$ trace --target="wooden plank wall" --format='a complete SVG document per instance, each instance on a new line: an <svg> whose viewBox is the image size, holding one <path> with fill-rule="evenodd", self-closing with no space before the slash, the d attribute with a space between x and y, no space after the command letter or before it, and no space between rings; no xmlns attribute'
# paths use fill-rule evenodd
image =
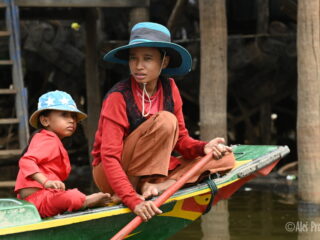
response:
<svg viewBox="0 0 320 240"><path fill-rule="evenodd" d="M122 1L116 0L15 0L15 4L20 7L142 7L149 6L149 0L120 0ZM0 0L0 5L4 5L4 0Z"/></svg>

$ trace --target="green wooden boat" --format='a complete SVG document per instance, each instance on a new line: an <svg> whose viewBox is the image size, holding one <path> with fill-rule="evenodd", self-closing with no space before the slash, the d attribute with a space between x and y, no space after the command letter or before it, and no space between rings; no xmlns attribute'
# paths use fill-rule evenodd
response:
<svg viewBox="0 0 320 240"><path fill-rule="evenodd" d="M136 216L122 204L118 205L99 208L88 209L83 211L68 213L45 219L41 219L36 209L32 204L16 199L10 199L0 199L0 240L24 240L28 239L37 240L62 240L71 239L98 240L109 239ZM181 189L168 200L161 208L163 213L155 217L148 222L142 224L125 239L140 239L157 240L166 239L187 226L201 216L206 210L211 201L212 195L212 191L207 182L204 182L197 185ZM285 146L240 145L239 145L232 146L236 159L236 166L226 174L209 181L213 182L218 189L217 193L214 197L214 204L221 199L227 199L246 182L260 175L266 175L272 170L279 160L289 153L289 148Z"/></svg>

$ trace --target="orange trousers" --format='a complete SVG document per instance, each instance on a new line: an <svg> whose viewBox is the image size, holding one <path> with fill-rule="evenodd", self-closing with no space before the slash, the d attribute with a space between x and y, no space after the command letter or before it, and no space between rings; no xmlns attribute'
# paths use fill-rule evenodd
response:
<svg viewBox="0 0 320 240"><path fill-rule="evenodd" d="M128 176L144 176L143 181L161 182L167 179L179 179L182 175L196 164L200 159L200 157L191 161L180 158L181 163L182 164L172 171L168 172L171 154L178 139L179 133L178 123L176 117L171 112L163 111L154 115L144 122L125 139L121 162L122 167ZM207 173L215 173L215 172L228 170L234 167L235 162L233 154L229 154L221 159L217 160L212 159L208 164L198 171L196 175L191 179L189 179L188 183L192 183L197 181L200 175ZM93 167L93 174L94 180L100 191L112 193L114 192L108 182L101 163Z"/></svg>

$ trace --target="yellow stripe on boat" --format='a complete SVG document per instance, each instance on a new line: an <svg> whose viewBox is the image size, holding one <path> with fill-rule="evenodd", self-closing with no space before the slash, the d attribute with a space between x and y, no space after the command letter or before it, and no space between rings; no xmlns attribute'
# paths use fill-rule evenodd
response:
<svg viewBox="0 0 320 240"><path fill-rule="evenodd" d="M95 213L92 213L84 215L71 217L60 219L55 219L26 225L13 227L2 229L1 228L0 235L0 236L3 235L16 233L23 232L38 230L68 225L76 223L88 221L101 218L108 217L113 215L117 215L132 212L127 208L122 208L120 209L114 210Z"/></svg>

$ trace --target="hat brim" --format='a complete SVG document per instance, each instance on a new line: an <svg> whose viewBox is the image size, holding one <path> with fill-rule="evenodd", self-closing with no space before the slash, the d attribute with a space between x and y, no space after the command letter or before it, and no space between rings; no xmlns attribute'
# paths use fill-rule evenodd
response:
<svg viewBox="0 0 320 240"><path fill-rule="evenodd" d="M87 114L84 113L78 110L74 110L74 111L54 107L52 108L47 108L35 111L30 117L29 120L29 124L33 127L37 129L38 127L39 129L38 123L38 119L41 112L48 110L53 110L62 111L73 112L77 114L77 122L78 122L86 118L87 118Z"/></svg>
<svg viewBox="0 0 320 240"><path fill-rule="evenodd" d="M141 47L149 47L164 48L166 51L166 55L170 56L170 60L169 64L166 68L162 70L162 73L166 75L183 75L191 71L192 63L192 59L190 53L186 49L179 45L174 43L168 42L157 42L154 41L150 42L143 42L131 44L119 47L114 49L110 51L104 55L103 60L105 61L122 64L128 64L129 53L128 50L132 48Z"/></svg>

